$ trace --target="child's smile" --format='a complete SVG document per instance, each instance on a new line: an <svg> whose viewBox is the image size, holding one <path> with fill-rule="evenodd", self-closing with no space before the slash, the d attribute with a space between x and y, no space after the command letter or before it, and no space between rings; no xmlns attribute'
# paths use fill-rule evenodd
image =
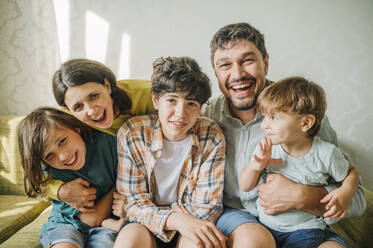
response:
<svg viewBox="0 0 373 248"><path fill-rule="evenodd" d="M44 160L47 164L54 168L58 169L77 170L81 169L84 165L85 161L86 150L86 146L84 142L79 133L67 128L61 128L55 130L54 134L50 137L47 143L45 151Z"/></svg>

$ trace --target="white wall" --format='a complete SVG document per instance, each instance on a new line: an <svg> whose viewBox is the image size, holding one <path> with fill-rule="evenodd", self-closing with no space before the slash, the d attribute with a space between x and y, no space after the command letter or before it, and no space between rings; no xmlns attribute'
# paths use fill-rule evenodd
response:
<svg viewBox="0 0 373 248"><path fill-rule="evenodd" d="M195 58L210 77L215 95L220 94L210 63L209 42L216 30L226 24L238 22L249 22L264 33L268 51L270 55L268 78L275 80L292 75L303 75L323 86L328 96L328 116L338 134L341 145L351 156L363 179L364 184L373 191L373 169L371 165L373 160L373 133L369 126L373 124L372 97L373 88L372 79L373 51L371 47L373 36L373 0L351 0L275 1L235 0L237 1L197 0L182 1L172 0L110 0L81 0L77 1L57 0L56 14L64 19L56 24L68 24L69 35L63 34L58 38L70 40L59 45L63 48L60 58L84 57L97 58L112 68L119 77L150 78L152 61L159 56L178 56L187 55ZM35 80L21 81L27 90L19 91L14 95L5 95L4 90L15 90L1 75L8 73L11 53L2 51L0 61L0 113L24 114L40 104L39 90L32 90ZM48 89L46 104L53 98L50 88L50 70L46 71L40 70L28 74L32 79L44 74L43 80L38 80L37 85L45 85L43 92ZM0 50L5 46L11 50L13 39L2 37ZM87 32L92 26L96 37L86 40ZM30 5L30 1L17 1L20 7ZM54 20L46 15L45 22L54 24ZM121 57L122 48L128 46L125 57ZM107 45L100 47L100 41L107 38ZM56 48L35 47L36 50L47 49L51 51ZM26 68L30 64L25 64L20 60L20 68ZM127 36L127 41L122 45L122 34ZM17 48L18 55L28 57L26 51L21 54ZM49 38L55 30L51 29L46 34ZM48 65L56 66L52 59ZM29 35L36 36L33 30ZM4 27L4 22L0 22L0 26ZM1 11L5 4L0 4ZM29 101L26 105L24 99ZM0 33L1 38L4 29Z"/></svg>

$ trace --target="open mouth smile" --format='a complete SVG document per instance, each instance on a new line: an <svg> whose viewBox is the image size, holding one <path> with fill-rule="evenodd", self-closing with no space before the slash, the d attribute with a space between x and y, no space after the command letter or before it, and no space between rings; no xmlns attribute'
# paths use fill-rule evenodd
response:
<svg viewBox="0 0 373 248"><path fill-rule="evenodd" d="M67 166L72 166L76 164L78 158L77 153L76 151L69 159L65 164Z"/></svg>
<svg viewBox="0 0 373 248"><path fill-rule="evenodd" d="M93 115L90 119L95 122L101 122L105 120L106 116L106 110L104 110L99 116L95 116L94 118Z"/></svg>
<svg viewBox="0 0 373 248"><path fill-rule="evenodd" d="M242 93L247 91L251 89L256 84L256 80L254 79L247 79L243 80L237 82L227 85L227 88L231 90L236 93Z"/></svg>

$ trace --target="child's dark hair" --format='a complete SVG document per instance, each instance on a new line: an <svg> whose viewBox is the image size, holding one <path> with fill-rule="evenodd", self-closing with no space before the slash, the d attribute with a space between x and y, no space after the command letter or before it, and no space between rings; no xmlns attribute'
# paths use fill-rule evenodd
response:
<svg viewBox="0 0 373 248"><path fill-rule="evenodd" d="M22 166L24 170L24 189L26 194L30 197L44 196L45 192L45 184L48 180L48 178L44 173L42 166L43 160L45 155L44 152L49 141L56 129L63 128L67 128L78 132L86 143L90 141L91 128L77 119L73 116L67 113L57 109L49 107L39 107L24 118L18 127L18 144L22 162Z"/></svg>
<svg viewBox="0 0 373 248"><path fill-rule="evenodd" d="M167 58L160 57L153 62L153 73L151 78L152 84L152 92L155 96L159 97L167 93L176 92L187 92L186 99L194 100L198 101L202 106L211 96L211 88L209 79L206 74L201 71L197 62L193 59L189 57L165 57Z"/></svg>
<svg viewBox="0 0 373 248"><path fill-rule="evenodd" d="M315 118L315 123L308 131L308 137L314 137L320 129L322 119L323 119L327 106L325 92L319 85L302 77L288 77L270 85L262 91L258 98L258 111L262 113L272 114L278 112L291 112L302 115L307 114L312 114Z"/></svg>
<svg viewBox="0 0 373 248"><path fill-rule="evenodd" d="M63 107L67 107L65 103L65 94L68 88L83 85L87 83L96 83L104 85L105 83L104 79L106 78L110 84L111 90L111 96L113 100L113 107L114 113L118 113L122 114L131 109L132 102L129 96L117 86L117 81L113 72L105 65L97 61L80 58L78 59L72 59L63 63L60 68L55 73L53 77L53 90L55 98L58 104Z"/></svg>

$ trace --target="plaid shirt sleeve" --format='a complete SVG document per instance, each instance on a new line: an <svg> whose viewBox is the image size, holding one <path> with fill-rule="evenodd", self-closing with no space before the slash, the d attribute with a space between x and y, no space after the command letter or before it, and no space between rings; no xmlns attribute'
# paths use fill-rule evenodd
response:
<svg viewBox="0 0 373 248"><path fill-rule="evenodd" d="M118 131L118 154L119 158L117 184L116 184L118 192L126 195L127 197L126 209L129 220L145 225L150 230L159 238L166 242L171 240L176 232L174 231L164 231L163 228L166 221L169 215L175 211L168 207L157 207L152 201L152 195L149 184L150 182L146 167L146 153L145 142L142 141L142 136L147 134L142 134L141 131L129 128L128 122Z"/></svg>
<svg viewBox="0 0 373 248"><path fill-rule="evenodd" d="M185 200L185 202L182 207L177 205L173 206L177 209L181 207L183 212L187 212L198 218L210 221L215 222L220 215L223 209L223 205L222 201L223 197L224 178L225 158L225 152L226 146L225 139L221 130L215 122L208 121L204 118L200 125L197 128L197 135L199 138L199 149L195 157L197 161L193 161L193 169L190 177L196 177L196 180L190 180L189 183L195 182L195 185L191 185L191 189L186 195L190 194L190 201Z"/></svg>

